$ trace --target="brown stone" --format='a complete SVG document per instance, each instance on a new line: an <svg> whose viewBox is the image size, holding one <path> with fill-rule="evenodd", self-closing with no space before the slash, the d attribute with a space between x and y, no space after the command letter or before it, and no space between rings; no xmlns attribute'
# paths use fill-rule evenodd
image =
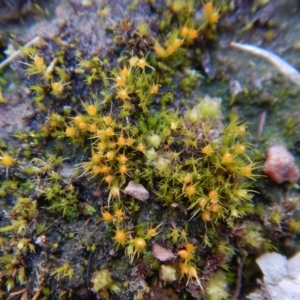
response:
<svg viewBox="0 0 300 300"><path fill-rule="evenodd" d="M300 176L299 170L295 163L293 155L286 149L286 147L280 144L275 144L268 149L267 153L267 157L264 166L264 173L268 175L271 179L278 183L288 182L293 183L297 182Z"/></svg>

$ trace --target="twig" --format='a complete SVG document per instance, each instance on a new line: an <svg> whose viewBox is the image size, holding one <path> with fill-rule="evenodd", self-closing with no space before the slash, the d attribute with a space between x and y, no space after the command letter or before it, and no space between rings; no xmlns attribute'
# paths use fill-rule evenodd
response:
<svg viewBox="0 0 300 300"><path fill-rule="evenodd" d="M267 115L267 111L263 111L260 116L258 127L257 129L256 140L255 148L257 148L261 138L265 124L266 119Z"/></svg>
<svg viewBox="0 0 300 300"><path fill-rule="evenodd" d="M91 269L91 264L93 253L90 253L88 260L87 270L87 274L86 277L87 275L86 281L87 287L89 290L90 286L90 279L89 281Z"/></svg>
<svg viewBox="0 0 300 300"><path fill-rule="evenodd" d="M11 291L10 296L18 295L28 290L26 289L28 288L24 288L18 291L12 292Z"/></svg>
<svg viewBox="0 0 300 300"><path fill-rule="evenodd" d="M0 70L5 67L9 64L19 56L22 54L22 50L18 50L14 52L8 57L3 61L0 64ZM40 37L35 37L35 38L28 42L24 47L28 47L33 45L40 41Z"/></svg>
<svg viewBox="0 0 300 300"><path fill-rule="evenodd" d="M280 57L277 55L267 50L252 45L239 43L231 42L230 46L239 49L246 51L263 58L267 60L275 66L279 71L293 82L299 86L300 86L300 73L292 66Z"/></svg>
<svg viewBox="0 0 300 300"><path fill-rule="evenodd" d="M242 282L242 272L246 257L247 256L243 255L242 256L238 265L237 273L237 277L235 290L233 296L232 295L232 300L237 300L239 296L241 288Z"/></svg>

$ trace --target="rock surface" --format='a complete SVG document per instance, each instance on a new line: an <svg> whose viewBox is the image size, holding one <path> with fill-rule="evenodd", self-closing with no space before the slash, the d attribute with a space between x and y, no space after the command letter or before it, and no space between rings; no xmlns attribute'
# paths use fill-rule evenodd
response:
<svg viewBox="0 0 300 300"><path fill-rule="evenodd" d="M32 100L28 97L29 91L24 87L20 87L14 92L5 94L5 98L8 102L0 105L0 138L5 139L9 137L18 130L26 130L27 126L34 115L34 111L33 104Z"/></svg>
<svg viewBox="0 0 300 300"><path fill-rule="evenodd" d="M247 299L252 300L262 300L266 299L271 300L281 300L300 299L300 253L298 253L293 257L288 260L284 256L277 253L266 253L259 257L256 261L262 271L264 275L264 282L261 288L248 296Z"/></svg>

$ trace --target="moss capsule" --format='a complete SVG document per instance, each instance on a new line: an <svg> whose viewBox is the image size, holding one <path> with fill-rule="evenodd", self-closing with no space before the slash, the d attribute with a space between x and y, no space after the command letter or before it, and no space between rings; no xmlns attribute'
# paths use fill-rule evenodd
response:
<svg viewBox="0 0 300 300"><path fill-rule="evenodd" d="M205 212L202 212L201 216L204 221L207 222L205 221L210 221L211 219L211 212L207 210L203 211Z"/></svg>
<svg viewBox="0 0 300 300"><path fill-rule="evenodd" d="M108 211L104 211L106 212L102 212L102 217L103 221L108 223L108 222L112 221L113 217Z"/></svg>
<svg viewBox="0 0 300 300"><path fill-rule="evenodd" d="M127 240L127 235L125 231L123 230L117 229L115 233L115 236L113 238L116 242L118 246L120 245L124 246L126 244Z"/></svg>
<svg viewBox="0 0 300 300"><path fill-rule="evenodd" d="M9 167L13 165L14 161L12 156L5 154L1 157L1 164L5 166L5 167Z"/></svg>
<svg viewBox="0 0 300 300"><path fill-rule="evenodd" d="M222 163L227 164L232 163L233 159L233 155L228 152L227 152L223 154L222 159Z"/></svg>
<svg viewBox="0 0 300 300"><path fill-rule="evenodd" d="M217 201L218 199L218 191L216 190L211 190L208 195L209 199L212 201Z"/></svg>
<svg viewBox="0 0 300 300"><path fill-rule="evenodd" d="M65 131L66 136L71 138L75 137L76 131L74 127L67 127Z"/></svg>
<svg viewBox="0 0 300 300"><path fill-rule="evenodd" d="M97 108L96 105L90 105L86 107L86 110L89 116L96 116L97 112Z"/></svg>
<svg viewBox="0 0 300 300"><path fill-rule="evenodd" d="M212 146L210 144L206 145L206 146L202 148L202 153L208 156L210 156L213 152Z"/></svg>
<svg viewBox="0 0 300 300"><path fill-rule="evenodd" d="M185 260L189 258L189 252L186 250L180 250L178 253L178 254L181 258Z"/></svg>

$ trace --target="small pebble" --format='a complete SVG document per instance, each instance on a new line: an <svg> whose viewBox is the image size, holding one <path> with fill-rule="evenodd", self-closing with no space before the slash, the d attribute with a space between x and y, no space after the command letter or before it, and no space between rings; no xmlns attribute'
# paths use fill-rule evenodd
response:
<svg viewBox="0 0 300 300"><path fill-rule="evenodd" d="M46 240L46 236L44 235L40 235L40 237L39 235L35 241L35 245L36 244L40 246L43 246L45 244Z"/></svg>
<svg viewBox="0 0 300 300"><path fill-rule="evenodd" d="M124 191L124 193L129 195L138 200L145 202L149 197L149 192L145 189L143 185L135 182L134 181L130 181Z"/></svg>
<svg viewBox="0 0 300 300"><path fill-rule="evenodd" d="M264 173L268 175L274 181L279 184L284 182L288 182L293 183L297 182L300 176L300 173L298 168L295 164L294 158L292 154L286 149L286 147L280 144L275 144L268 149L267 154L267 158L264 165Z"/></svg>
<svg viewBox="0 0 300 300"><path fill-rule="evenodd" d="M59 175L63 177L65 179L71 179L74 173L75 169L73 166L67 165L65 164L64 166L63 164L59 170Z"/></svg>
<svg viewBox="0 0 300 300"><path fill-rule="evenodd" d="M176 258L176 255L170 250L163 247L156 243L153 243L152 246L152 253L155 258L162 262L168 261Z"/></svg>
<svg viewBox="0 0 300 300"><path fill-rule="evenodd" d="M242 92L243 90L240 83L236 80L232 80L234 79L230 80L229 84L229 88L230 90L231 96L236 96Z"/></svg>

